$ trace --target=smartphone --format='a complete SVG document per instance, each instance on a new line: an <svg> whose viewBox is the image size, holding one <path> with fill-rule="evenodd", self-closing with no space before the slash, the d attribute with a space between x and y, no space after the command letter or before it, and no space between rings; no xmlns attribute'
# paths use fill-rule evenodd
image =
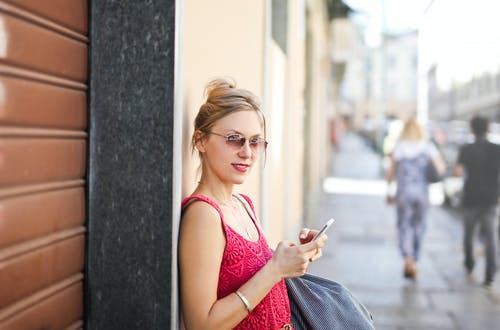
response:
<svg viewBox="0 0 500 330"><path fill-rule="evenodd" d="M330 218L317 234L313 237L312 241L316 240L319 236L323 234L334 222L335 220L332 218Z"/></svg>

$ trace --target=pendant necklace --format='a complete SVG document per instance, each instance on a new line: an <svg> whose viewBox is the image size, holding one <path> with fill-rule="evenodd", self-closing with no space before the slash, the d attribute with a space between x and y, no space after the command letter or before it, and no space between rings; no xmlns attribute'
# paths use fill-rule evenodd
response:
<svg viewBox="0 0 500 330"><path fill-rule="evenodd" d="M243 218L243 214L241 211L240 203L239 200L237 203L239 204L235 205L234 206L232 202L230 206L234 217L235 215L237 219L239 224L245 232L249 240L253 241L253 236L252 236L242 220ZM234 213L237 212L233 209L236 207L238 209L237 214ZM238 216L239 214L239 218Z"/></svg>

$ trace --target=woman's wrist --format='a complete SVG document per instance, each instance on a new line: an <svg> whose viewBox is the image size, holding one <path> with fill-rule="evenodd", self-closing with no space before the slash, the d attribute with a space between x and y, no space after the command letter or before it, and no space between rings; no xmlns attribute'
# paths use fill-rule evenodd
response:
<svg viewBox="0 0 500 330"><path fill-rule="evenodd" d="M273 280L276 283L283 279L284 278L284 274L280 271L277 260L276 261L274 255L266 264L264 267L269 273L269 275Z"/></svg>
<svg viewBox="0 0 500 330"><path fill-rule="evenodd" d="M394 196L395 196L396 189L396 185L395 183L391 181L387 181L387 188L386 193L387 191L387 196L393 197Z"/></svg>
<svg viewBox="0 0 500 330"><path fill-rule="evenodd" d="M248 300L244 294L241 291L237 290L236 289L235 293L240 299L248 313L251 313L252 309Z"/></svg>

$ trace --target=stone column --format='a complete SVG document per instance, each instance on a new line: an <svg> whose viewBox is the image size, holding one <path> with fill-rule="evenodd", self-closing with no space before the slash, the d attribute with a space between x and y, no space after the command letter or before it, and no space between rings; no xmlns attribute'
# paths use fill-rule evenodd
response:
<svg viewBox="0 0 500 330"><path fill-rule="evenodd" d="M89 160L86 268L85 279L85 329L169 329L171 314L172 212L174 48L175 22L175 0L91 0L90 5L90 23Z"/></svg>

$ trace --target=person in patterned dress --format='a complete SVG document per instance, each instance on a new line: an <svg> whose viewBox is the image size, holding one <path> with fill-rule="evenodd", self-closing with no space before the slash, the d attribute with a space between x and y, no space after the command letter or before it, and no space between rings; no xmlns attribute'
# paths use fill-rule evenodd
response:
<svg viewBox="0 0 500 330"><path fill-rule="evenodd" d="M388 195L388 204L396 204L397 225L399 249L404 261L403 273L404 277L415 280L417 276L417 265L420 255L422 243L426 228L426 215L429 203L428 188L428 183L426 175L426 170L429 162L433 163L439 173L443 174L445 170L445 164L435 145L426 140L426 136L423 127L415 118L405 121L401 134L390 155L390 164L386 176L388 187L395 178L397 187L395 196Z"/></svg>

